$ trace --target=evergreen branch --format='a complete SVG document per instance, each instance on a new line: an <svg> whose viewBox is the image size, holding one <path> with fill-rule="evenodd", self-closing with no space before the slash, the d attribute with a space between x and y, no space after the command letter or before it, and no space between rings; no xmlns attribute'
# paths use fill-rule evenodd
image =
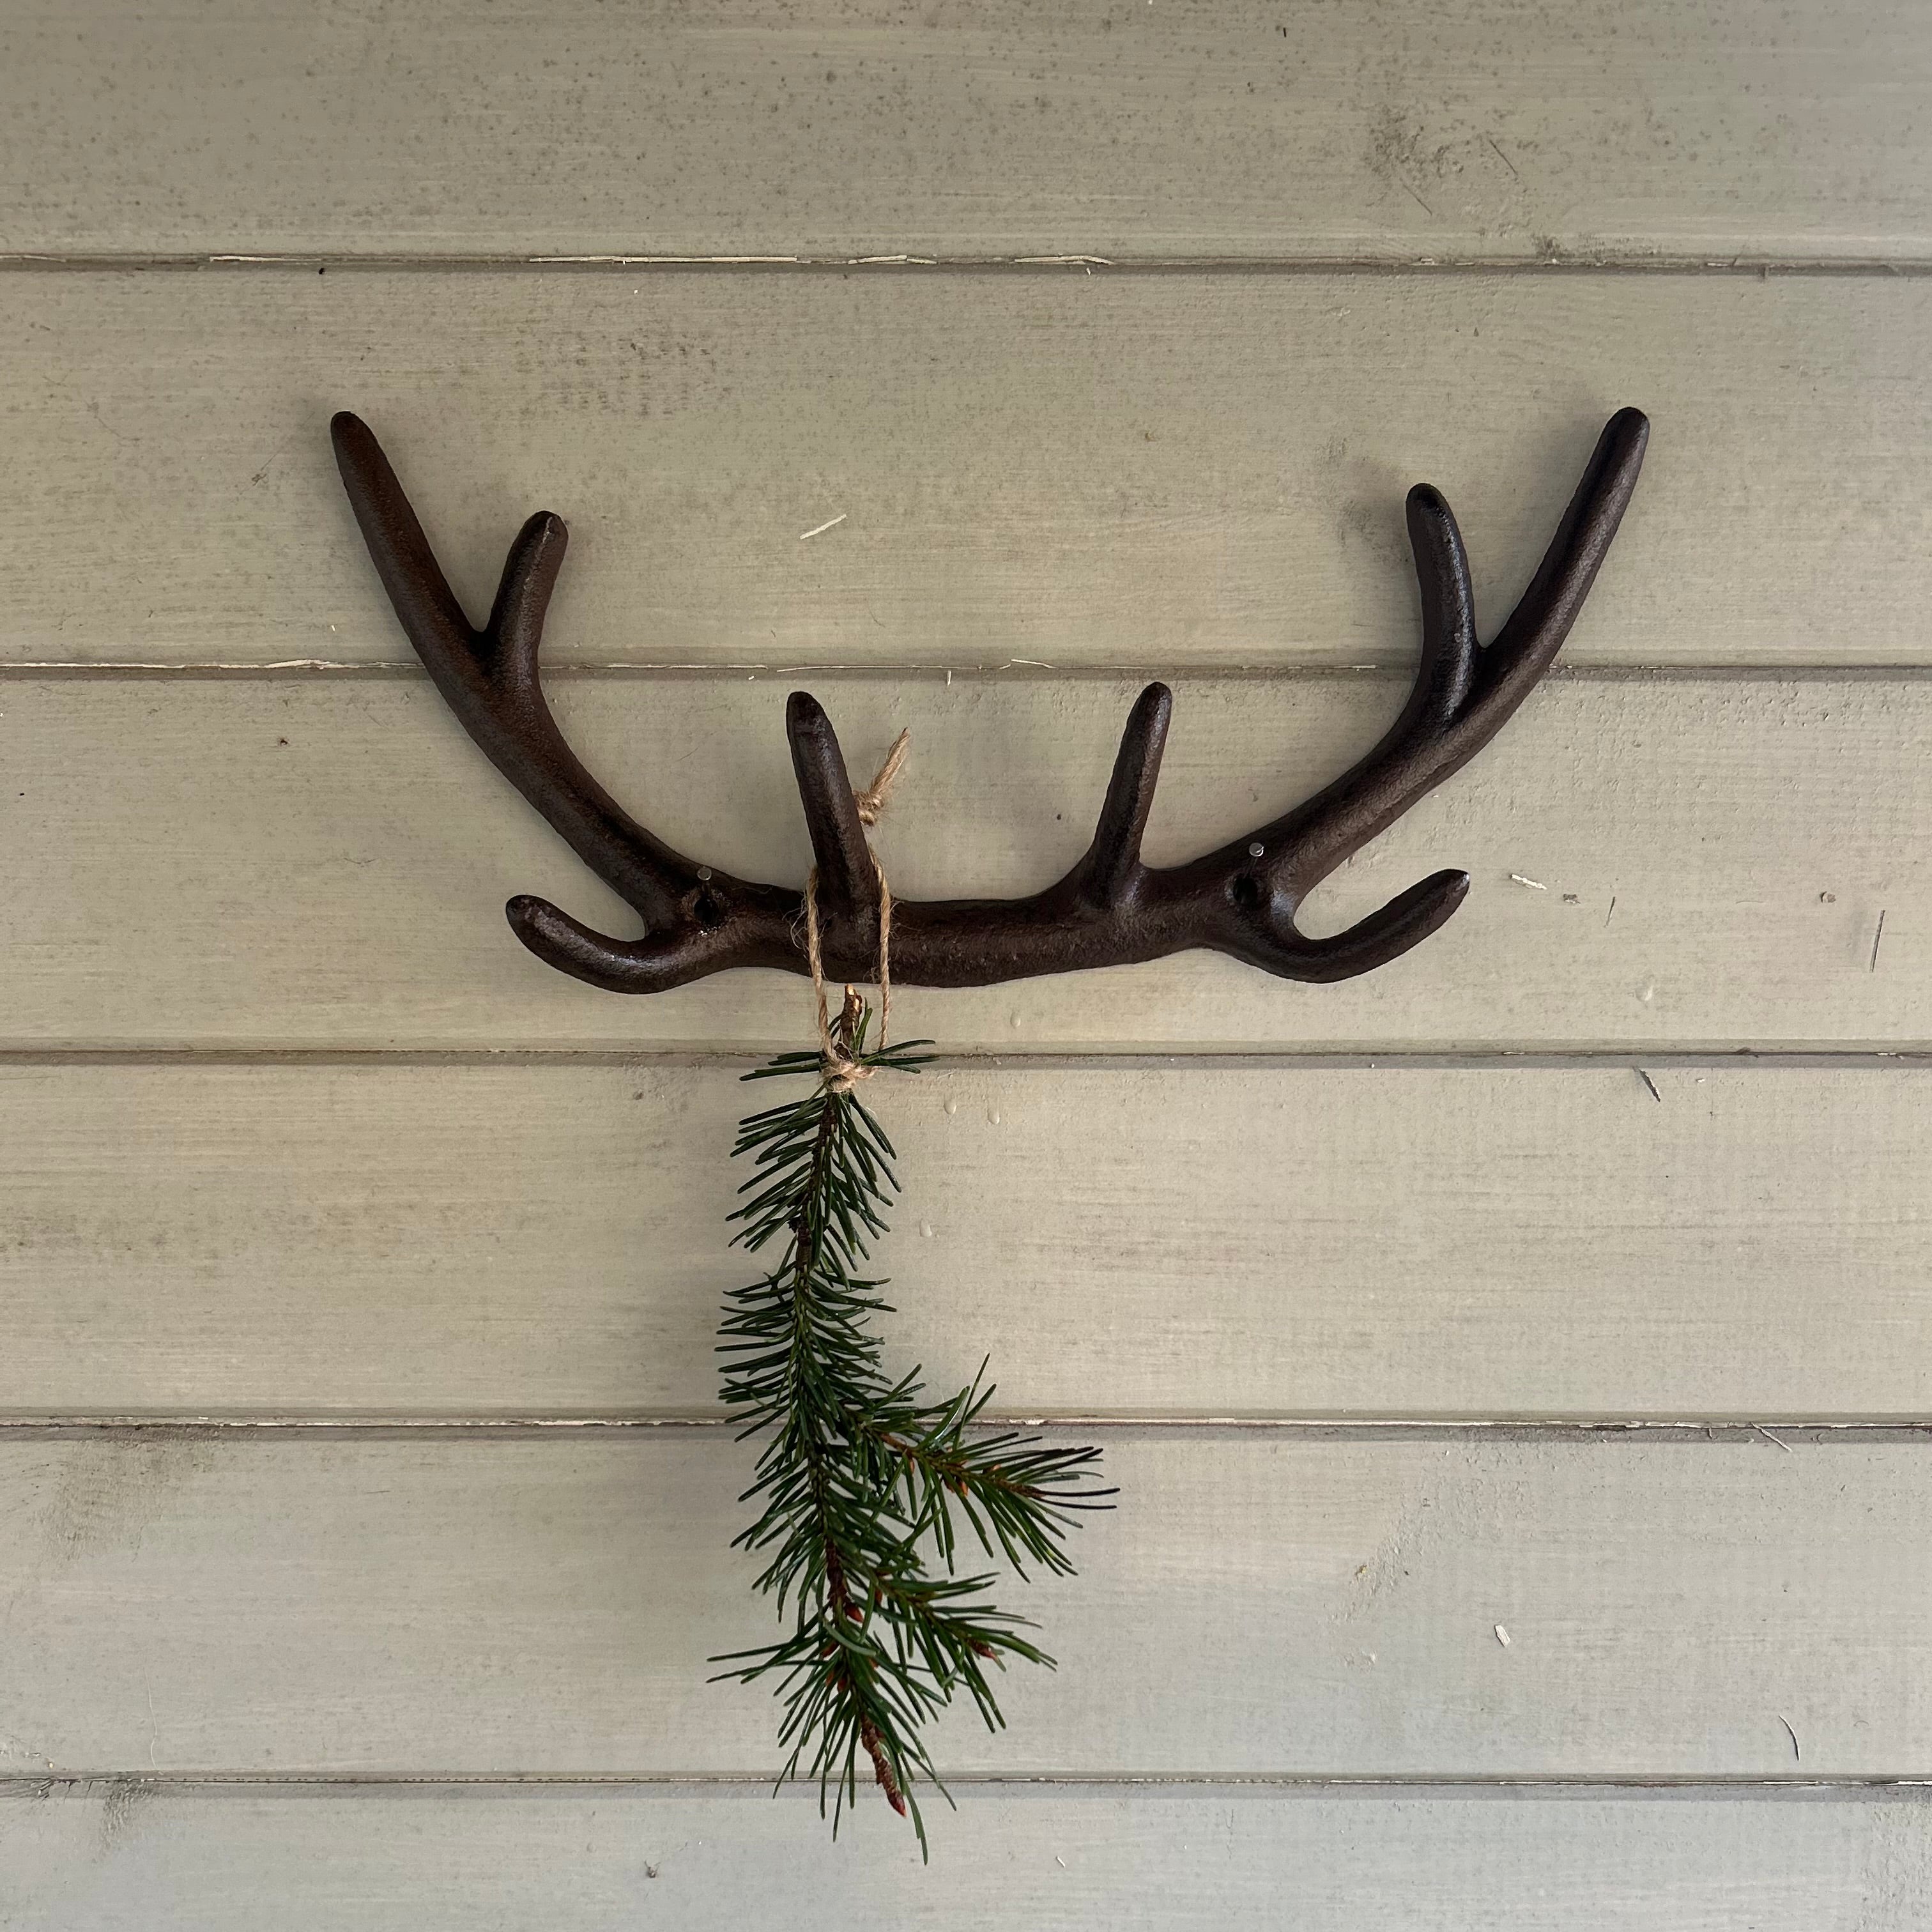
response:
<svg viewBox="0 0 1932 1932"><path fill-rule="evenodd" d="M748 1116L732 1152L752 1156L752 1174L740 1189L734 1242L754 1254L782 1243L767 1274L730 1294L721 1329L724 1402L746 1418L739 1439L764 1438L752 1486L740 1497L761 1510L734 1545L766 1556L756 1586L790 1609L794 1628L782 1642L716 1658L742 1682L775 1676L787 1759L779 1780L808 1774L831 1798L835 1834L844 1805L856 1802L860 1752L888 1801L926 1839L914 1786L921 1779L944 1790L920 1731L963 1690L991 1730L1004 1724L986 1666L1053 1661L1022 1634L1030 1625L990 1601L992 1574L956 1575L959 1515L987 1556L1070 1575L1066 1531L1114 1492L1095 1486L1098 1449L1052 1447L1012 1432L986 1435L978 1421L994 1390L981 1375L947 1401L928 1400L917 1371L890 1380L870 1318L892 1311L863 1270L898 1187L892 1144L854 1090L835 1090L816 1052L783 1054L746 1078L816 1076L811 1095ZM924 1063L911 1045L866 1052L869 1010L850 992L838 1024L840 1048L861 1068L912 1070Z"/></svg>

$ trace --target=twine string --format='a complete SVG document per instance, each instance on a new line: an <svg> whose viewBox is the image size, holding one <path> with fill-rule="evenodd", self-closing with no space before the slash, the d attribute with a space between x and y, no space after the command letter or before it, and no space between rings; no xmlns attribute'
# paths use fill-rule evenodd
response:
<svg viewBox="0 0 1932 1932"><path fill-rule="evenodd" d="M826 1084L832 1092L844 1094L877 1070L854 1058L851 1034L858 1009L857 994L848 985L845 1006L836 1029L831 1019L824 966L816 895L818 874L815 866L808 875L803 898L808 959L814 986L823 1066ZM886 1046L891 1010L890 945L893 901L884 868L868 843L867 849L879 887L878 980L880 996L880 1025L874 1051ZM905 759L909 746L909 730L902 730L869 787L853 795L861 824L869 826L877 823Z"/></svg>

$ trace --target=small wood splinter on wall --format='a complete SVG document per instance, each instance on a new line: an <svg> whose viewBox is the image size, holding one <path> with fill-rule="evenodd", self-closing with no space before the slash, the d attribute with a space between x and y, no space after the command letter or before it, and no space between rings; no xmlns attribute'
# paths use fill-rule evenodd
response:
<svg viewBox="0 0 1932 1932"><path fill-rule="evenodd" d="M762 1512L736 1541L766 1561L757 1582L791 1619L783 1640L716 1658L733 1679L776 1681L784 1778L815 1777L838 1819L856 1795L862 1753L886 1801L926 1838L915 1786L940 1780L920 1732L962 1692L994 1730L1004 1724L987 1667L1051 1660L986 1594L992 1575L955 1574L962 1531L1017 1573L1073 1574L1065 1540L1084 1513L1108 1506L1095 1448L1055 1445L981 1423L994 1390L982 1374L951 1396L928 1397L917 1375L888 1372L870 1318L886 1310L868 1258L898 1190L892 1147L858 1090L880 1072L915 1070L921 1042L887 1045L892 980L962 988L1211 948L1293 980L1340 981L1391 961L1440 927L1462 900L1467 874L1438 872L1340 936L1311 940L1294 923L1307 892L1488 743L1546 671L1576 618L1634 491L1648 435L1646 418L1628 408L1610 418L1530 586L1489 647L1478 645L1468 562L1454 518L1438 491L1418 485L1407 502L1423 613L1420 661L1407 706L1379 743L1338 780L1286 814L1187 865L1150 868L1140 856L1172 709L1168 688L1150 685L1130 713L1090 849L1063 879L1029 898L896 902L866 836L903 752L904 736L867 793L855 795L832 726L808 694L790 696L786 728L816 864L802 890L742 880L672 850L625 813L571 752L546 704L537 669L542 623L567 542L562 520L541 512L514 541L486 626L470 626L376 437L352 414L334 419L334 446L350 501L398 616L445 699L485 754L645 924L639 940L608 938L535 897L509 901L511 926L540 958L600 988L652 993L735 967L784 968L813 979L819 1042L745 1077L814 1077L809 1096L749 1115L732 1154L752 1156L735 1243L778 1258L761 1278L728 1297L721 1328L724 1404L763 1444L748 1500ZM876 980L879 1020L850 984L835 1022L826 980Z"/></svg>

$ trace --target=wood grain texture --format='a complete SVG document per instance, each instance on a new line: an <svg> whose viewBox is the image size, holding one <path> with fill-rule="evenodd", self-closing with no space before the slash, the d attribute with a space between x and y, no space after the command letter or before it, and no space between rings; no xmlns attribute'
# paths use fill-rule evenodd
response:
<svg viewBox="0 0 1932 1932"><path fill-rule="evenodd" d="M1932 1484L1923 1441L1402 1439L1111 1431L1105 1466L1123 1502L1078 1532L1079 1576L1018 1591L1061 1667L1007 1680L1007 1730L990 1738L965 1712L938 1727L938 1761L959 1773L1894 1777L1932 1771L1932 1553L1922 1533ZM751 1457L722 1430L460 1437L13 1436L0 1443L0 1589L10 1640L0 1700L0 1768L13 1773L763 1774L775 1765L772 1704L761 1688L707 1684L707 1657L763 1641L778 1627L730 1542Z"/></svg>
<svg viewBox="0 0 1932 1932"><path fill-rule="evenodd" d="M158 11L122 0L44 0L11 10L0 99L0 172L11 184L0 243L11 250L816 256L1096 254L1413 260L1474 255L1538 260L1569 252L1917 257L1932 227L1925 131L1932 87L1919 16L1906 0L1864 0L1850 19L1828 0L1722 0L1690 10L1657 0L1593 12L1546 0L1297 9L1206 0L1032 8L1006 0L923 10L833 0L785 8L757 0L649 13L567 0L535 10L441 2L397 11L364 0L191 0Z"/></svg>
<svg viewBox="0 0 1932 1932"><path fill-rule="evenodd" d="M1924 1148L1932 1142L1932 1078L1906 1069L1664 1066L1643 1081L1632 1066L1109 1069L937 1069L874 1096L901 1150L908 1193L879 1262L896 1283L890 1358L962 1384L990 1349L1001 1410L1029 1415L1932 1418L1932 1234L1922 1208ZM0 1414L642 1418L715 1414L716 1310L748 1266L724 1245L735 1181L723 1156L749 1097L729 1062L662 1067L588 1063L491 1066L12 1066L0 1070L0 1171L9 1178L0 1267Z"/></svg>
<svg viewBox="0 0 1932 1932"><path fill-rule="evenodd" d="M1338 987L1292 986L1212 955L964 993L903 989L901 1030L973 1050L1296 1048L1925 1046L1932 908L1932 689L1912 680L1558 681L1537 693L1494 746L1395 826L1310 903L1310 929L1337 930L1445 864L1472 872L1471 901L1443 932L1392 966ZM217 681L18 678L2 693L0 1045L357 1047L797 1044L810 1018L808 989L790 974L735 973L655 998L625 999L568 980L525 954L502 923L506 898L533 890L620 933L628 918L472 748L424 680ZM858 678L820 685L856 768L910 724L914 758L878 837L896 892L909 898L1032 891L1084 849L1133 687L1100 681L927 684ZM802 880L808 849L782 729L782 686L766 680L566 679L557 710L587 760L659 835L743 876ZM1402 697L1392 680L1184 682L1147 850L1156 863L1184 858L1257 825L1324 781L1372 740Z"/></svg>
<svg viewBox="0 0 1932 1932"><path fill-rule="evenodd" d="M9 1876L0 1926L25 1932L83 1923L95 1932L256 1932L267 1898L286 1932L453 1932L541 1924L557 1932L620 1932L659 1919L691 1932L742 1932L780 1899L800 1932L1117 1928L1191 1932L1259 1932L1291 1919L1298 1932L1354 1932L1366 1923L1427 1932L1918 1932L1932 1896L1932 1809L1922 1793L1853 1798L1661 1794L1275 1792L1250 1789L957 1790L958 1813L935 1807L934 1864L923 1868L896 1822L868 1806L830 1844L808 1796L754 1790L458 1787L368 1790L184 1790L122 1781L90 1790L0 1790L0 1852Z"/></svg>
<svg viewBox="0 0 1932 1932"><path fill-rule="evenodd" d="M1417 480L1441 484L1464 522L1484 626L1492 632L1534 567L1605 418L1624 403L1646 407L1655 428L1638 496L1564 662L1767 664L1924 663L1932 569L1921 470L1932 435L1932 281L1664 276L664 277L286 272L248 275L17 275L0 279L1 513L22 557L0 618L0 662L190 664L408 660L334 475L326 418L352 406L383 436L471 608L488 608L510 534L538 506L566 514L574 537L544 648L551 663L1193 668L1408 663L1418 632L1402 500Z"/></svg>

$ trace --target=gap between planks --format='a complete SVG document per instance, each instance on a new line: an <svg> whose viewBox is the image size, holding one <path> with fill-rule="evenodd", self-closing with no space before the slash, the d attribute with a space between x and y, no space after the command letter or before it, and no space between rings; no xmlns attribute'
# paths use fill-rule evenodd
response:
<svg viewBox="0 0 1932 1932"><path fill-rule="evenodd" d="M1077 1790L1256 1790L1317 1796L1333 1792L1398 1796L1420 1791L1446 1796L1520 1792L1546 1795L1676 1793L1688 1798L1750 1792L1791 1800L1812 1797L1847 1799L1932 1788L1932 1777L1922 1775L1553 1774L1418 1774L1354 1777L1316 1774L1009 1773L948 1773L950 1786ZM122 1790L262 1790L343 1792L494 1789L772 1788L776 1778L766 1773L679 1774L580 1773L478 1774L261 1773L202 1770L172 1772L68 1771L52 1774L0 1773L0 1796ZM786 1788L808 1791L808 1780L796 1778Z"/></svg>
<svg viewBox="0 0 1932 1932"><path fill-rule="evenodd" d="M1832 1420L1768 1412L1760 1417L1658 1418L1414 1415L1175 1415L1002 1412L988 1414L977 1426L982 1433L1014 1429L1141 1435L1263 1433L1312 1440L1456 1443L1479 1439L1528 1442L1636 1438L1695 1442L1760 1442L1788 1453L1840 1442L1894 1443L1932 1441L1932 1418L1898 1415ZM536 1437L600 1432L739 1432L742 1419L723 1412L428 1416L201 1412L171 1414L116 1412L0 1414L0 1436L32 1438L94 1434L262 1435L310 1432L374 1442L427 1433Z"/></svg>
<svg viewBox="0 0 1932 1932"><path fill-rule="evenodd" d="M1895 278L1932 274L1932 256L1715 255L1611 247L1594 248L1553 245L1539 254L1439 256L1420 252L1256 257L1178 254L1104 256L1084 254L929 255L887 250L861 255L753 254L399 253L296 250L232 253L113 251L0 251L0 273L399 272L820 274L887 274L1141 276L1204 274L1255 278L1337 275L1438 277L1552 274Z"/></svg>
<svg viewBox="0 0 1932 1932"><path fill-rule="evenodd" d="M924 683L1032 683L1117 685L1141 679L1169 679L1180 685L1383 682L1406 686L1414 677L1413 651L1383 660L1354 664L1116 662L1058 667L1035 660L1012 659L998 664L948 666L910 662L788 664L631 661L544 665L546 687L578 682L755 682L766 679L876 683L887 678ZM0 682L134 682L297 683L314 680L428 683L428 674L414 659L362 662L304 658L258 664L220 660L185 664L148 661L12 660L0 662ZM1554 664L1539 682L1614 686L1902 684L1932 682L1932 664L1875 660L1842 664Z"/></svg>
<svg viewBox="0 0 1932 1932"><path fill-rule="evenodd" d="M1920 1072L1932 1066L1932 1048L1743 1047L1701 1050L1678 1046L1654 1051L1622 1043L1557 1050L1496 1048L1340 1052L1292 1047L1224 1052L1130 1048L1115 1052L1045 1048L1033 1052L950 1049L933 1052L924 1063L931 1072L1280 1072L1522 1070L1556 1072L1621 1067L1640 1076L1647 1071L1716 1071L1746 1066L1781 1070ZM580 1046L496 1048L325 1048L262 1046L0 1046L0 1070L55 1066L368 1068L506 1067L567 1065L669 1070L754 1069L770 1059L770 1052L752 1046Z"/></svg>

